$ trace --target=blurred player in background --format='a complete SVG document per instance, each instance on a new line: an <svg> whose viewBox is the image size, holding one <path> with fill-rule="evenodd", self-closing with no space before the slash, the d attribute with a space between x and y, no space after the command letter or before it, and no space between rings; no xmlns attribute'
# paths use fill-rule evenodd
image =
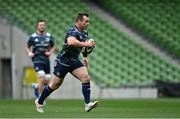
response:
<svg viewBox="0 0 180 119"><path fill-rule="evenodd" d="M33 85L32 85L34 89L35 96L38 98L43 90L45 85L48 84L50 77L51 79L50 70L50 63L49 58L50 56L54 51L55 50L53 38L50 33L46 32L46 21L44 20L38 20L36 25L37 29L37 31L30 36L28 41L27 44L26 50L28 54L29 57L31 58L34 65L34 67L38 75L39 80L37 85L35 82Z"/></svg>
<svg viewBox="0 0 180 119"><path fill-rule="evenodd" d="M48 86L45 87L39 99L35 100L36 108L37 111L43 113L43 103L46 98L55 90L60 87L63 82L64 78L68 72L69 72L78 79L82 82L82 92L84 97L85 105L85 111L89 112L90 111L97 106L98 102L99 101L90 102L90 90L91 92L90 85L90 77L87 70L88 61L87 57L88 53L83 53L83 62L80 61L79 56L83 47L93 47L95 46L95 42L86 42L87 39L88 41L88 34L86 31L87 26L88 28L89 22L89 18L88 14L84 13L79 13L76 19L76 22L74 26L69 29L66 35L63 48L62 49L57 56L55 60L54 67L54 71L51 79Z"/></svg>

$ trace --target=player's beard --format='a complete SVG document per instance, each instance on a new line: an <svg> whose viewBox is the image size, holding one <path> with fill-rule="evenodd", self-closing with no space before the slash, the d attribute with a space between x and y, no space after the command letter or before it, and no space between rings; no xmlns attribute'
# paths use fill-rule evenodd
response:
<svg viewBox="0 0 180 119"><path fill-rule="evenodd" d="M86 30L88 26L87 24L85 27L84 25L84 30Z"/></svg>
<svg viewBox="0 0 180 119"><path fill-rule="evenodd" d="M43 34L45 31L45 29L40 29L38 30L40 34Z"/></svg>

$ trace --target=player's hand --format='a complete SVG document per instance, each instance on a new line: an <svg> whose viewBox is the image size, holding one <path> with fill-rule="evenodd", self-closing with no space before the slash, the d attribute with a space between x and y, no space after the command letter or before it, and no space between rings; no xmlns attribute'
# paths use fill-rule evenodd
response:
<svg viewBox="0 0 180 119"><path fill-rule="evenodd" d="M33 52L29 52L28 55L28 56L32 58L32 56L33 58L35 54Z"/></svg>
<svg viewBox="0 0 180 119"><path fill-rule="evenodd" d="M91 40L89 40L85 42L87 48L88 47L95 47L96 44L95 41L90 39Z"/></svg>
<svg viewBox="0 0 180 119"><path fill-rule="evenodd" d="M51 52L45 52L46 57L47 56L50 56L51 54Z"/></svg>
<svg viewBox="0 0 180 119"><path fill-rule="evenodd" d="M83 57L83 63L87 68L88 66L88 58L87 57Z"/></svg>

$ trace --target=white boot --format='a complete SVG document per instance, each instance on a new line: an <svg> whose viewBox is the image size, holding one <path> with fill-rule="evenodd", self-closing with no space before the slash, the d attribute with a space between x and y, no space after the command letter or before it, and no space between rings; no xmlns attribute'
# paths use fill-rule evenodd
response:
<svg viewBox="0 0 180 119"><path fill-rule="evenodd" d="M37 112L44 113L43 109L43 105L42 105L38 103L38 99L36 99L35 102L35 104Z"/></svg>
<svg viewBox="0 0 180 119"><path fill-rule="evenodd" d="M93 108L97 107L97 106L99 102L97 101L93 101L95 102L90 102L87 104L85 104L85 111L90 112Z"/></svg>

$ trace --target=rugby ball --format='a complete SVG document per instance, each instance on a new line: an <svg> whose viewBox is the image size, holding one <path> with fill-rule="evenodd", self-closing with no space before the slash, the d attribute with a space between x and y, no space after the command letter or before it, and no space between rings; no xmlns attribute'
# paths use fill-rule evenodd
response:
<svg viewBox="0 0 180 119"><path fill-rule="evenodd" d="M82 52L89 54L93 51L94 47L83 47L82 50ZM92 39L90 39L85 42L94 42L94 40Z"/></svg>

